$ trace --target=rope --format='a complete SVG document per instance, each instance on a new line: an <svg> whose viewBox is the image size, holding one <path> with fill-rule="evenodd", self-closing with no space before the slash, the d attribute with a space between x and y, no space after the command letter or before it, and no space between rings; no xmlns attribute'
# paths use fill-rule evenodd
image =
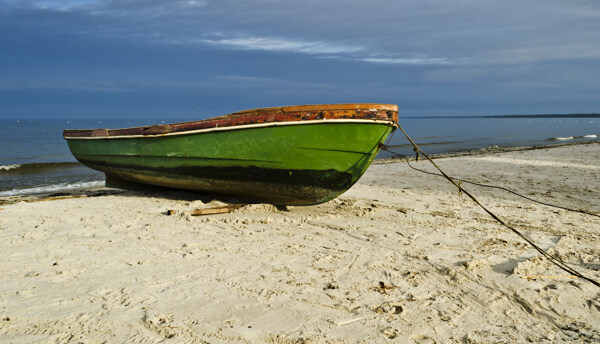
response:
<svg viewBox="0 0 600 344"><path fill-rule="evenodd" d="M519 231L505 222L482 204L469 192L463 188L460 181L458 182L448 175L423 151L419 147L404 130L399 123L396 123L408 140L412 145L418 161L419 155L420 154L424 156L448 181L458 188L459 192L465 194L495 220L502 225L510 230L521 238L552 263L564 271L587 281L600 288L600 283L591 278L587 277L568 265L559 258L552 255L537 245ZM380 148L396 155L401 155L389 150L386 145L381 144Z"/></svg>
<svg viewBox="0 0 600 344"><path fill-rule="evenodd" d="M574 209L541 201L534 199L524 195L505 187L499 186L480 183L458 178L452 177L453 179L458 180L459 183L465 183L469 184L483 187L499 189L510 193L528 200L535 203L564 210L573 212L577 212L583 214L600 218L600 214L588 210L582 209ZM382 149L400 158L404 158L409 167L412 169L422 173L441 177L445 177L441 174L427 171L417 168L412 165L407 157L398 153L391 151L385 144Z"/></svg>

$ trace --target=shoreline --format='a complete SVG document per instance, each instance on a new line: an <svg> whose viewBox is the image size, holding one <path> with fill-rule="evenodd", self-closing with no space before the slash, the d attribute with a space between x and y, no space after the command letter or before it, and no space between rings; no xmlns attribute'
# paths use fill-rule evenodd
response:
<svg viewBox="0 0 600 344"><path fill-rule="evenodd" d="M457 152L429 154L432 159L442 159L456 157L462 157L488 155L500 154L510 152L514 152L555 148L569 146L574 146L596 144L600 144L600 140L585 142L569 142L544 145L522 146L496 147L490 147ZM68 195L80 195L87 192L95 192L101 190L110 190L110 188L100 187L83 187L79 188L71 188L60 190L56 190L6 196L0 196L0 205L13 203L25 200L37 199L57 195L67 196ZM395 163L404 158L397 157L386 157L384 158L377 158L373 160L372 165ZM404 157L411 161L415 161L415 157L411 154ZM77 164L84 168L88 168L77 162L71 162ZM79 183L90 183L88 182L76 182ZM48 163L52 165L57 163ZM46 188L51 186L42 186ZM13 191L11 190L3 190L6 191Z"/></svg>
<svg viewBox="0 0 600 344"><path fill-rule="evenodd" d="M578 142L567 142L553 143L545 145L515 146L497 147L499 146L482 148L456 152L443 153L427 154L433 159L442 159L446 158L459 157L498 154L512 152L535 150L554 148L558 148L567 146L571 146L600 144L600 140L592 140L594 141ZM402 158L394 157L387 158L374 159L373 164L380 163L389 163L388 160L392 160L392 162ZM411 160L415 160L412 153L411 155L405 156Z"/></svg>
<svg viewBox="0 0 600 344"><path fill-rule="evenodd" d="M442 178L417 173L398 161L373 164L359 182L339 198L320 205L279 209L267 204L249 204L227 214L194 217L184 212L227 204L221 200L182 191L149 192L93 190L79 197L0 205L0 316L0 335L9 342L186 342L195 343L388 342L419 343L600 341L600 303L597 286L564 274L508 230L500 226ZM597 211L600 207L597 191L600 187L600 143L443 158L437 161L448 174L479 182L505 186L560 205ZM539 205L504 192L465 185L483 203L540 245L589 277L600 280L600 218ZM427 162L418 162L418 167L433 171ZM169 209L181 212L168 216Z"/></svg>

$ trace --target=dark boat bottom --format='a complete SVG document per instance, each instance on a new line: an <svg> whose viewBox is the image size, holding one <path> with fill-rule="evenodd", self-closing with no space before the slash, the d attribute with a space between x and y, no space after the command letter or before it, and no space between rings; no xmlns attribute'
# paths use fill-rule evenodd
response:
<svg viewBox="0 0 600 344"><path fill-rule="evenodd" d="M122 189L126 190L139 191L161 191L172 190L174 189L161 186L153 185L142 183L132 181L121 178L105 173L105 185L106 187Z"/></svg>
<svg viewBox="0 0 600 344"><path fill-rule="evenodd" d="M276 205L311 205L326 202L338 196L351 187L358 179L360 175L332 170L305 170L273 169L248 166L216 167L212 166L196 167L183 166L173 167L156 167L151 170L132 164L127 165L98 163L80 158L81 162L91 168L105 172L107 176L107 186L115 186L121 188L143 188L145 184L199 192L214 195L226 195L242 201L268 203Z"/></svg>
<svg viewBox="0 0 600 344"><path fill-rule="evenodd" d="M322 203L332 199L344 192L347 188L339 190L317 186L295 185L289 185L260 181L236 181L217 179L205 179L200 183L195 184L186 182L180 183L154 176L140 175L135 176L110 173L105 173L106 177L105 185L109 187L139 191L164 191L176 189L202 193L208 195L218 195L231 197L243 202L256 203L268 203L276 205L310 205Z"/></svg>

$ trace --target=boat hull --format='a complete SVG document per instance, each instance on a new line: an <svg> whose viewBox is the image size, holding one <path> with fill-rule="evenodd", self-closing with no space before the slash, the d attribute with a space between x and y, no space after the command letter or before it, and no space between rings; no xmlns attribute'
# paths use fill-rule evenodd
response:
<svg viewBox="0 0 600 344"><path fill-rule="evenodd" d="M197 121L119 129L95 129L65 130L63 134L74 156L82 163L94 169L105 172L108 186L123 187L127 184L138 183L233 196L241 201L265 202L280 205L309 205L325 202L338 196L352 186L366 170L379 150L379 146L397 126L398 108L395 104L329 104L292 106L247 110L223 116Z"/></svg>
<svg viewBox="0 0 600 344"><path fill-rule="evenodd" d="M313 121L284 124L248 127L164 136L100 139L72 139L67 141L72 153L79 161L89 167L106 173L109 178L182 189L229 195L244 200L285 205L308 205L321 203L335 198L352 186L366 170L379 150L379 143L384 141L394 128L388 124L375 121Z"/></svg>

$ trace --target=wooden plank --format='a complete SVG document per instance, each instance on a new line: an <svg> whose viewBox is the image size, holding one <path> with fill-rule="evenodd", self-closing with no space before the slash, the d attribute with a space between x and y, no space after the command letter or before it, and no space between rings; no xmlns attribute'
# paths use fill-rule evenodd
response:
<svg viewBox="0 0 600 344"><path fill-rule="evenodd" d="M219 214L228 213L234 210L241 208L245 204L234 204L232 205L220 206L209 208L201 208L197 209L187 212L186 211L168 210L167 213L168 215L172 215L180 213L186 214L194 216L199 216Z"/></svg>
<svg viewBox="0 0 600 344"><path fill-rule="evenodd" d="M118 129L65 129L62 136L66 139L71 139L97 137L126 136L152 136L169 134L188 131L244 125L267 123L302 121L314 121L344 119L359 119L382 120L393 122L398 122L398 105L384 104L332 104L289 106L246 110L223 116L215 117L202 120L169 124L159 124L150 126Z"/></svg>

